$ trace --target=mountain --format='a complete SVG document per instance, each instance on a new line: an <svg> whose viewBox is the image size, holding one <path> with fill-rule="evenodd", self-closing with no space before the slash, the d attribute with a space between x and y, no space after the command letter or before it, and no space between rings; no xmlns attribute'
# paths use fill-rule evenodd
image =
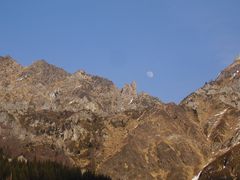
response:
<svg viewBox="0 0 240 180"><path fill-rule="evenodd" d="M117 88L114 83L104 78L88 74L81 70L73 74L68 73L62 69L49 64L43 60L38 61L27 67L23 67L10 57L0 57L0 73L1 77L0 82L0 147L13 158L23 157L30 161L36 160L43 161L49 160L69 166L79 166L83 171L88 170L107 175L115 179L210 179L216 177L225 176L229 178L239 177L238 162L238 155L240 135L240 62L237 58L230 66L223 70L215 80L207 83L201 88L184 99L179 105L172 103L165 104L158 99L145 93L137 93L137 86L135 82L126 85L121 89ZM232 154L230 160L231 166L225 165L227 170L220 171L219 167L228 154ZM212 172L214 168L218 170ZM231 169L235 169L233 174Z"/></svg>

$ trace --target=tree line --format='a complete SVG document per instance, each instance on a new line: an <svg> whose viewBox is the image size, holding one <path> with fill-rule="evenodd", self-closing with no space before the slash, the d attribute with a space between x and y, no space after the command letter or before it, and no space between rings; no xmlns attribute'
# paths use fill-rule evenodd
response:
<svg viewBox="0 0 240 180"><path fill-rule="evenodd" d="M10 159L4 154L2 149L0 149L0 180L111 180L111 178L104 175L98 175L92 172L88 171L84 173L82 173L80 169L76 167L68 167L64 165L54 162L49 161L41 162L34 160L35 161L23 162L19 161L16 159Z"/></svg>

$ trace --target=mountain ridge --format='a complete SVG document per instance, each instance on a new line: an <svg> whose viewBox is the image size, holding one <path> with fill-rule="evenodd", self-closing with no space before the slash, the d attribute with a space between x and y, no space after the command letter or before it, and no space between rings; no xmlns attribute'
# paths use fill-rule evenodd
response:
<svg viewBox="0 0 240 180"><path fill-rule="evenodd" d="M178 104L172 103L165 103L145 93L137 93L137 86L135 82L126 85L120 89L116 87L112 81L96 76L88 74L81 70L71 74L62 69L49 64L45 60L38 61L27 67L20 66L10 57L0 57L0 64L4 64L2 74L4 78L0 82L0 147L14 157L23 156L32 161L34 157L41 161L48 160L59 162L71 166L77 166L84 170L89 170L108 175L115 179L191 179L195 176L210 162L220 157L225 150L234 148L240 141L240 122L239 118L240 112L240 77L237 71L240 71L238 60L222 71L215 81L208 82L201 88L189 95Z"/></svg>

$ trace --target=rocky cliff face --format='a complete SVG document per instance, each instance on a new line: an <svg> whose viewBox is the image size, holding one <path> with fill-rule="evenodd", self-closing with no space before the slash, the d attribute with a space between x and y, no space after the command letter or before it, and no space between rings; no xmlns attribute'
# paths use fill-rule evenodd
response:
<svg viewBox="0 0 240 180"><path fill-rule="evenodd" d="M172 103L165 104L155 98L143 93L138 95L136 88L136 83L128 84L119 90L110 80L90 75L83 71L70 74L42 60L36 62L28 67L23 67L10 57L0 57L0 117L0 146L13 157L23 157L29 160L35 159L57 161L72 166L78 166L83 169L88 169L109 175L114 179L191 179L198 174L206 166L210 163L221 162L224 152L239 149L240 131L240 81L240 62L236 61L220 73L216 80L208 83L198 90L187 97L178 105ZM204 173L201 178L206 179L211 175L209 168L205 168ZM229 173L225 176L233 177ZM233 175L238 176L239 172Z"/></svg>

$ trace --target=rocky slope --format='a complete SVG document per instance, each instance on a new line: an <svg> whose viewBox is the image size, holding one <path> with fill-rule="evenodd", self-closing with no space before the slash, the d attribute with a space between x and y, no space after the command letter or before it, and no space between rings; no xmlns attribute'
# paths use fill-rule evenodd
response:
<svg viewBox="0 0 240 180"><path fill-rule="evenodd" d="M206 167L203 170L199 175L199 179L239 179L240 175L240 170L239 172L240 164L240 150L239 152L240 146L238 145L235 146L235 147L227 149L224 153L218 157Z"/></svg>
<svg viewBox="0 0 240 180"><path fill-rule="evenodd" d="M27 67L23 67L10 57L0 57L0 117L0 146L9 154L14 157L23 157L29 160L35 159L44 160L48 159L66 164L70 166L78 166L83 169L88 169L109 175L114 179L191 179L198 174L202 179L209 179L209 175L205 176L198 173L209 163L221 162L224 152L239 149L240 131L240 61L238 60L221 72L215 81L207 83L201 88L187 97L178 105L172 103L165 104L155 98L143 93L138 95L136 88L136 83L128 84L119 90L110 80L90 75L83 71L70 74L42 60ZM208 175L208 168L205 168L203 173ZM238 177L238 172L233 175Z"/></svg>

